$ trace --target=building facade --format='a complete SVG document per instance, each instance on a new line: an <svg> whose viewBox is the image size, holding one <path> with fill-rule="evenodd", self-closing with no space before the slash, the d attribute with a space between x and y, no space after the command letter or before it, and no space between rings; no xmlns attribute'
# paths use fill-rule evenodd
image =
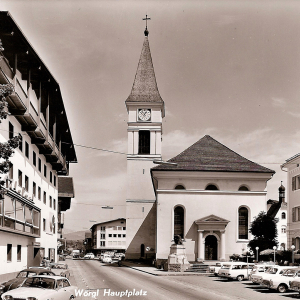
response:
<svg viewBox="0 0 300 300"><path fill-rule="evenodd" d="M126 249L126 218L120 218L118 219L112 220L95 224L91 227L92 237L92 245L93 253L97 255L108 251L113 252L125 253Z"/></svg>
<svg viewBox="0 0 300 300"><path fill-rule="evenodd" d="M11 160L11 167L9 173L1 178L6 181L6 185L2 188L4 196L0 201L0 274L15 272L27 266L39 265L41 258L46 257L57 262L58 194L58 175L66 176L69 171L69 163L77 161L73 143L59 86L55 79L34 50L16 23L8 12L0 12L0 37L4 49L1 53L0 66L0 84L11 84L14 88L14 92L6 98L10 115L0 123L0 141L5 142L17 135L22 138Z"/></svg>
<svg viewBox="0 0 300 300"><path fill-rule="evenodd" d="M281 166L282 170L287 172L287 188L286 188L288 208L287 217L287 248L290 249L293 244L296 250L300 250L300 203L299 199L300 195L300 154L298 154L286 160L286 162Z"/></svg>

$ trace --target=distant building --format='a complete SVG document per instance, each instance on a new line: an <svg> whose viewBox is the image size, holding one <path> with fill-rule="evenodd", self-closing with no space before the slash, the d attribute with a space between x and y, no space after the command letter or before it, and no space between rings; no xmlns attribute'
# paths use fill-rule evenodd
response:
<svg viewBox="0 0 300 300"><path fill-rule="evenodd" d="M13 94L7 97L8 107L10 114L7 119L2 121L0 125L0 141L5 142L14 136L19 135L23 138L11 159L11 167L8 175L1 178L7 179L4 189L4 199L0 199L0 274L15 272L28 266L36 266L40 264L41 258L46 257L57 262L57 254L58 206L58 176L68 175L69 169L69 163L77 162L76 155L59 85L8 12L0 12L0 37L4 50L0 55L0 84L11 84L15 87Z"/></svg>
<svg viewBox="0 0 300 300"><path fill-rule="evenodd" d="M278 242L278 246L280 250L286 250L287 248L287 219L288 207L287 202L283 201L279 210L276 215L277 220L278 219L277 227L278 239L277 237ZM277 200L273 200L269 199L267 202L267 207L268 211L272 204L277 204L278 202Z"/></svg>
<svg viewBox="0 0 300 300"><path fill-rule="evenodd" d="M292 157L286 160L286 162L280 167L285 171L287 171L287 186L286 190L287 194L288 211L287 216L287 246L289 250L293 244L296 250L300 250L300 153Z"/></svg>
<svg viewBox="0 0 300 300"><path fill-rule="evenodd" d="M112 220L95 224L91 227L92 237L92 248L94 254L99 254L107 251L111 251L120 252L124 253L126 249L126 218L120 218L118 219Z"/></svg>

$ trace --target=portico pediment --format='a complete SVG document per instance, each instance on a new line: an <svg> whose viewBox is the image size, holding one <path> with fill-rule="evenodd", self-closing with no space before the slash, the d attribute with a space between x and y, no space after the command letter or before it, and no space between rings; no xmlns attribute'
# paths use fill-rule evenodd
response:
<svg viewBox="0 0 300 300"><path fill-rule="evenodd" d="M198 230L225 230L225 228L230 221L227 220L212 214L208 216L194 221L197 226L198 226Z"/></svg>

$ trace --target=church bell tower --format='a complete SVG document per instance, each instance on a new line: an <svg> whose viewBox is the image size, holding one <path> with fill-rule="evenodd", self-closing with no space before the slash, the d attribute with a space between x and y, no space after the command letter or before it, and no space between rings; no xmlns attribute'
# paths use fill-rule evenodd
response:
<svg viewBox="0 0 300 300"><path fill-rule="evenodd" d="M130 95L125 102L128 114L128 126L127 177L126 214L126 234L127 246L126 257L130 259L134 259L155 257L156 241L156 199L150 173L150 170L154 165L153 161L162 159L161 152L162 128L162 120L165 115L164 103L158 90L150 50L148 37L149 33L146 25L144 42L134 81ZM150 19L146 17L146 22Z"/></svg>

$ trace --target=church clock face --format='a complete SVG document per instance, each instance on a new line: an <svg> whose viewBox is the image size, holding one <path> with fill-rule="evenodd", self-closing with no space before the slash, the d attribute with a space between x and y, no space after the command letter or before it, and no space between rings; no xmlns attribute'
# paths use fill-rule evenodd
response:
<svg viewBox="0 0 300 300"><path fill-rule="evenodd" d="M151 109L147 109L143 108L144 109L138 109L138 120L141 121L151 121Z"/></svg>

